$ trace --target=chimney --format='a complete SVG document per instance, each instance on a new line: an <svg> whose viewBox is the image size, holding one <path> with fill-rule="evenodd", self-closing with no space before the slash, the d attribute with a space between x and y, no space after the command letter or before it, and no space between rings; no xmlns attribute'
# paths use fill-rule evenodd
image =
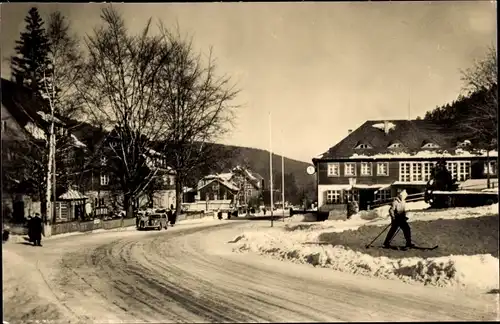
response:
<svg viewBox="0 0 500 324"><path fill-rule="evenodd" d="M348 135L350 135L352 133L352 129L349 129L348 131Z"/></svg>
<svg viewBox="0 0 500 324"><path fill-rule="evenodd" d="M388 121L384 121L384 130L385 134L388 134L390 130L389 127L389 123Z"/></svg>

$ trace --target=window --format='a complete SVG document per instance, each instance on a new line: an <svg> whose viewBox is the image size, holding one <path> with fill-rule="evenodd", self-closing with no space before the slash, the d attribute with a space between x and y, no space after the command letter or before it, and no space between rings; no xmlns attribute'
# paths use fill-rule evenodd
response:
<svg viewBox="0 0 500 324"><path fill-rule="evenodd" d="M458 181L464 181L470 178L470 161L450 161L452 162L447 162L447 167L448 171L450 171L452 178L457 180Z"/></svg>
<svg viewBox="0 0 500 324"><path fill-rule="evenodd" d="M355 176L356 174L356 163L345 163L345 176Z"/></svg>
<svg viewBox="0 0 500 324"><path fill-rule="evenodd" d="M104 186L109 184L109 175L105 174L101 174L100 179L100 184Z"/></svg>
<svg viewBox="0 0 500 324"><path fill-rule="evenodd" d="M432 170L435 164L435 162L423 162L423 181L429 181L431 177L432 173Z"/></svg>
<svg viewBox="0 0 500 324"><path fill-rule="evenodd" d="M399 180L403 182L429 181L431 177L433 168L437 162L429 162L400 162L400 175ZM447 168L450 172L453 178L459 181L464 181L470 178L470 161L462 161L460 162L447 162Z"/></svg>
<svg viewBox="0 0 500 324"><path fill-rule="evenodd" d="M455 162L447 162L446 164L447 169L451 174L452 179L457 179L457 163Z"/></svg>
<svg viewBox="0 0 500 324"><path fill-rule="evenodd" d="M388 162L378 162L377 165L377 176L388 176Z"/></svg>
<svg viewBox="0 0 500 324"><path fill-rule="evenodd" d="M411 180L412 182L417 181L422 181L423 177L422 170L422 163L420 162L415 162L410 166L412 167L411 172Z"/></svg>
<svg viewBox="0 0 500 324"><path fill-rule="evenodd" d="M400 143L393 143L387 147L390 149L401 148L402 148L402 144Z"/></svg>
<svg viewBox="0 0 500 324"><path fill-rule="evenodd" d="M346 203L353 200L357 202L359 202L359 190L353 189L355 190L349 190L345 192L344 202Z"/></svg>
<svg viewBox="0 0 500 324"><path fill-rule="evenodd" d="M423 145L422 148L435 149L440 147L440 146L434 143L427 143Z"/></svg>
<svg viewBox="0 0 500 324"><path fill-rule="evenodd" d="M68 166L71 165L75 163L75 152L71 149L67 151L63 158L63 163Z"/></svg>
<svg viewBox="0 0 500 324"><path fill-rule="evenodd" d="M374 197L376 201L384 201L389 199L390 197L391 199L391 190L389 189L384 189L376 191Z"/></svg>
<svg viewBox="0 0 500 324"><path fill-rule="evenodd" d="M340 204L341 202L341 191L339 190L329 190L327 191L326 192L326 204Z"/></svg>
<svg viewBox="0 0 500 324"><path fill-rule="evenodd" d="M401 163L400 164L400 169L399 180L403 182L410 182L411 180L411 172L410 174L411 167L411 163L403 162Z"/></svg>
<svg viewBox="0 0 500 324"><path fill-rule="evenodd" d="M340 170L339 163L328 163L327 168L328 166L327 174L329 177L336 176L340 176Z"/></svg>
<svg viewBox="0 0 500 324"><path fill-rule="evenodd" d="M471 163L467 161L460 161L462 162L458 162L458 181L464 181L470 178L470 165Z"/></svg>
<svg viewBox="0 0 500 324"><path fill-rule="evenodd" d="M368 144L362 143L358 145L354 148L357 149L369 149L373 148Z"/></svg>
<svg viewBox="0 0 500 324"><path fill-rule="evenodd" d="M362 162L361 165L361 175L364 176L371 176L372 174L372 163L370 162Z"/></svg>
<svg viewBox="0 0 500 324"><path fill-rule="evenodd" d="M487 174L494 175L496 174L496 171L497 165L496 161L489 161L489 164L485 162L484 165L484 174L487 175Z"/></svg>
<svg viewBox="0 0 500 324"><path fill-rule="evenodd" d="M107 164L107 158L105 156L101 156L100 163L101 166L106 166Z"/></svg>

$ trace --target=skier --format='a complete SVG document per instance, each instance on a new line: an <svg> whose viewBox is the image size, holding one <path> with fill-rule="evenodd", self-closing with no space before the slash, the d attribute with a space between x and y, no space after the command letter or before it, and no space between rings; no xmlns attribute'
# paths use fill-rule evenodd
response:
<svg viewBox="0 0 500 324"><path fill-rule="evenodd" d="M31 229L30 232L31 233L33 242L35 246L42 246L41 243L42 234L43 230L43 223L41 218L40 218L38 213L36 213L34 217L31 219L30 226Z"/></svg>
<svg viewBox="0 0 500 324"><path fill-rule="evenodd" d="M406 242L406 247L409 248L416 246L411 242L411 230L407 220L405 208L405 201L407 194L405 190L402 190L398 195L393 202L389 210L389 214L391 218L391 226L389 230L383 245L384 248L389 248L392 239L396 232L398 228L402 229Z"/></svg>

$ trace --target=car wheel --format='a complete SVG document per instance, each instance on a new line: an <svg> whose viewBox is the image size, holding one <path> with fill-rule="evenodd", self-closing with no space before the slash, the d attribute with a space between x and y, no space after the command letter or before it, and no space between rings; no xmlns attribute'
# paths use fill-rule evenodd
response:
<svg viewBox="0 0 500 324"><path fill-rule="evenodd" d="M160 224L157 229L159 231L163 230L162 229L162 228L161 224Z"/></svg>

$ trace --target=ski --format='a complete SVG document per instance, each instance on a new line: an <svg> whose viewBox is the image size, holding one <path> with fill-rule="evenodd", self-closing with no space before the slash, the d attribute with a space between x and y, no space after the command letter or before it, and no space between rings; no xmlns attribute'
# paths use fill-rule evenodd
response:
<svg viewBox="0 0 500 324"><path fill-rule="evenodd" d="M426 251L433 250L437 249L439 247L437 244L436 246L430 247L424 247L416 246L412 247L398 246L392 246L386 247L382 246L379 248L386 249L397 250L402 251L406 251L411 249L422 250Z"/></svg>

